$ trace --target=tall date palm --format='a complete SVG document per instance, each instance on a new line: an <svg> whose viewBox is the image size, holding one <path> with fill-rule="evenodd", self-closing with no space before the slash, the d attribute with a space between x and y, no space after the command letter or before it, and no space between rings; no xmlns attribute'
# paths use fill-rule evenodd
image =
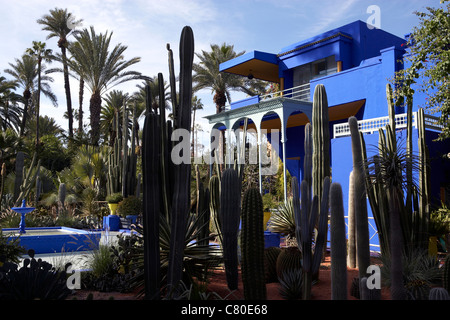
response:
<svg viewBox="0 0 450 320"><path fill-rule="evenodd" d="M201 54L196 53L196 56L199 58L200 62L193 65L194 74L193 79L194 84L193 89L194 92L204 89L211 89L214 94L213 100L216 105L216 114L223 111L227 101L231 102L231 90L240 91L252 95L258 94L258 92L263 91L266 83L262 81L256 80L249 81L240 76L228 73L223 73L219 72L219 64L243 55L245 51L237 53L234 50L234 46L225 43L221 45L213 44L210 45L211 49L209 52L202 50Z"/></svg>
<svg viewBox="0 0 450 320"><path fill-rule="evenodd" d="M23 90L22 96L24 105L22 119L20 127L20 134L21 138L25 133L26 123L29 111L29 106L31 101L32 93L34 87L34 83L37 76L37 65L36 60L28 55L24 55L19 59L15 58L15 63L9 63L10 68L5 70L5 72L14 77L18 84Z"/></svg>
<svg viewBox="0 0 450 320"><path fill-rule="evenodd" d="M86 86L91 93L89 108L90 110L91 143L98 146L100 137L100 119L102 99L102 94L107 90L117 85L133 79L144 79L140 72L126 70L131 66L139 62L141 58L135 57L126 61L123 54L128 47L119 43L111 49L111 39L112 33L105 32L104 34L95 32L94 27L90 26L90 30L86 28L75 35L76 41L69 45L69 51L77 62L76 64L68 61L70 67L78 74L83 76Z"/></svg>
<svg viewBox="0 0 450 320"><path fill-rule="evenodd" d="M39 128L40 106L40 97L42 85L42 77L43 67L42 62L51 62L52 58L52 50L46 48L46 44L42 42L38 41L33 41L33 46L27 49L26 53L37 60L37 74L38 78L37 89L36 104L35 108L36 116L36 147L39 148Z"/></svg>
<svg viewBox="0 0 450 320"><path fill-rule="evenodd" d="M55 8L41 18L37 20L37 23L43 25L42 30L49 32L47 39L58 38L58 46L61 50L61 58L63 66L64 82L65 91L67 107L68 121L68 130L69 138L73 139L73 113L69 79L69 75L66 52L68 45L67 37L75 31L74 27L79 24L82 20L75 20L75 17L65 9Z"/></svg>

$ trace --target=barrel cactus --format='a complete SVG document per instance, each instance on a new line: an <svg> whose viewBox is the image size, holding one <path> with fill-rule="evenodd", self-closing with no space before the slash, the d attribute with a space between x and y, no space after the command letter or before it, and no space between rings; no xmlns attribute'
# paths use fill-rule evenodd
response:
<svg viewBox="0 0 450 320"><path fill-rule="evenodd" d="M277 259L282 250L280 247L278 247L272 246L274 247L269 247L264 249L264 259L265 279L266 283L277 282L278 280L276 269Z"/></svg>
<svg viewBox="0 0 450 320"><path fill-rule="evenodd" d="M429 293L429 300L450 300L450 296L448 292L445 288L439 287L434 287L436 288L432 288Z"/></svg>
<svg viewBox="0 0 450 320"><path fill-rule="evenodd" d="M276 271L278 279L283 279L283 274L287 272L287 270L293 270L302 269L302 254L298 247L290 247L282 248L277 258L276 265Z"/></svg>

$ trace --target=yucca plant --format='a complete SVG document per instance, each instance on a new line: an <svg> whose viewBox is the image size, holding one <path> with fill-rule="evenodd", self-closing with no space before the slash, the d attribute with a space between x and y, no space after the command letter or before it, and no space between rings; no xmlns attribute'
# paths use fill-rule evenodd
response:
<svg viewBox="0 0 450 320"><path fill-rule="evenodd" d="M268 230L274 233L278 233L285 236L289 240L294 240L296 235L295 234L296 228L292 198L288 198L285 203L281 203L277 210L272 213L270 218L268 222Z"/></svg>

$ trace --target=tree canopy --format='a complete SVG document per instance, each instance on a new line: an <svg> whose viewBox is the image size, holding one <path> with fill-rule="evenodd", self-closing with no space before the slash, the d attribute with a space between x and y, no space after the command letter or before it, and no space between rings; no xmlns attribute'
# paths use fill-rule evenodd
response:
<svg viewBox="0 0 450 320"><path fill-rule="evenodd" d="M404 61L408 67L398 72L393 80L396 85L396 97L401 100L405 98L411 99L416 89L427 94L426 108L433 113L438 113L440 117L439 123L445 126L439 137L442 140L450 137L450 126L448 122L448 117L450 113L450 83L449 79L450 69L450 16L449 12L450 4L449 0L441 0L441 4L447 4L438 8L426 7L427 12L414 12L419 17L420 23L412 31L406 44L408 52Z"/></svg>

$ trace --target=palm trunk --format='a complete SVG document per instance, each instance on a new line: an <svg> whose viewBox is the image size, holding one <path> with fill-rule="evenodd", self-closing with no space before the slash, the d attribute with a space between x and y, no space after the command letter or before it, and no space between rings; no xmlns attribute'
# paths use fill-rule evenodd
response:
<svg viewBox="0 0 450 320"><path fill-rule="evenodd" d="M64 45L62 45L61 48L62 57L64 73L64 83L66 99L67 106L68 120L68 127L69 139L72 140L73 138L73 112L71 98L70 86L69 79L69 75L68 68L66 60L66 49Z"/></svg>
<svg viewBox="0 0 450 320"><path fill-rule="evenodd" d="M28 111L28 105L30 100L31 94L29 90L27 89L23 91L24 103L24 107L22 121L20 131L20 136L21 138L24 134L27 119Z"/></svg>
<svg viewBox="0 0 450 320"><path fill-rule="evenodd" d="M79 87L79 102L78 121L78 130L79 132L78 134L81 138L83 131L83 106L84 86L84 80L81 76L80 78Z"/></svg>
<svg viewBox="0 0 450 320"><path fill-rule="evenodd" d="M40 142L39 137L39 127L40 107L40 101L41 81L41 59L39 56L38 61L38 88L36 106L36 150L39 150L39 146Z"/></svg>
<svg viewBox="0 0 450 320"><path fill-rule="evenodd" d="M91 141L94 146L98 146L99 145L100 133L100 124L101 102L101 97L100 92L97 90L93 92L93 93L90 100L90 115L91 137Z"/></svg>

